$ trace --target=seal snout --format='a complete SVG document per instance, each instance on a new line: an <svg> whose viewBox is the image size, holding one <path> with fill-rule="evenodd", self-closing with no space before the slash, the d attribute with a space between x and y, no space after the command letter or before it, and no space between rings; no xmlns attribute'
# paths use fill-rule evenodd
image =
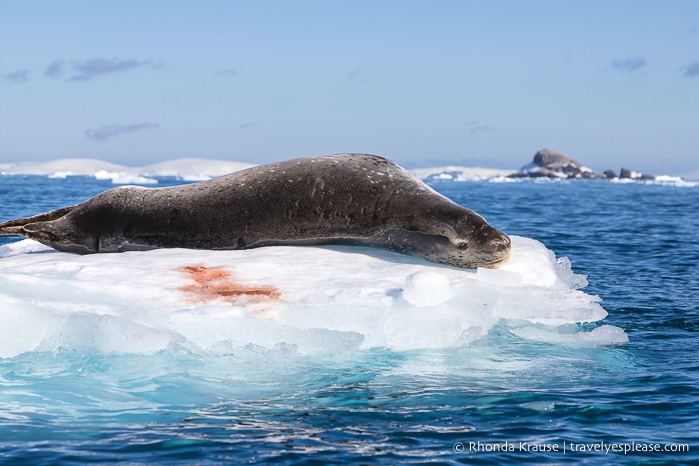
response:
<svg viewBox="0 0 699 466"><path fill-rule="evenodd" d="M483 257L484 261L488 262L482 266L489 268L493 268L497 267L506 261L511 256L511 241L508 235L495 229L493 236L488 243L490 249L487 259Z"/></svg>
<svg viewBox="0 0 699 466"><path fill-rule="evenodd" d="M500 233L500 237L492 240L492 244L494 248L498 251L504 252L509 255L511 248L511 242L510 237L503 233Z"/></svg>

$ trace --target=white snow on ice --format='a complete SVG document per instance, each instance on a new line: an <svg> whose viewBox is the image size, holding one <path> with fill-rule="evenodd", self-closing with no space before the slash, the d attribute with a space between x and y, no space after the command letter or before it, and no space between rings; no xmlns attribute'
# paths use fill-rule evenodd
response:
<svg viewBox="0 0 699 466"><path fill-rule="evenodd" d="M186 181L200 181L253 167L253 164L232 161L190 158L172 160L140 167L131 167L112 163L96 159L83 158L85 159L73 158L42 162L27 162L4 164L0 164L0 175L37 175L48 176L52 178L65 178L69 176L93 176L99 179L111 179L114 184L156 184L159 182L152 177L174 177Z"/></svg>
<svg viewBox="0 0 699 466"><path fill-rule="evenodd" d="M580 323L601 321L607 314L596 297L582 292L586 277L573 273L566 258L556 259L551 251L535 240L512 235L513 255L500 269L458 269L376 249L353 247L271 247L240 251L209 251L174 249L80 256L56 251L28 239L0 246L0 357L9 358L25 352L79 349L120 354L151 354L176 344L199 353L224 354L249 345L304 354L356 351L380 346L396 351L464 346L483 338L498 325L520 338L560 345L587 346L616 344L628 341L626 333L618 327L602 325L589 332L581 330Z"/></svg>

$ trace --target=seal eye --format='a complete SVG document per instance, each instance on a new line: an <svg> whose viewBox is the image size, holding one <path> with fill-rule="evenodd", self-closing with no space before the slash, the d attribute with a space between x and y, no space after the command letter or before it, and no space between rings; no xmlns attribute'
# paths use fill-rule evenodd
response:
<svg viewBox="0 0 699 466"><path fill-rule="evenodd" d="M468 243L464 242L461 242L457 244L457 248L461 250L467 249L468 247Z"/></svg>

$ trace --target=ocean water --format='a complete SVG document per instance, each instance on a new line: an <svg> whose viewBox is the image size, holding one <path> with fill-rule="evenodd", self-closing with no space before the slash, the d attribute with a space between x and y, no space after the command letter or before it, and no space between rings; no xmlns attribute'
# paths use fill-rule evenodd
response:
<svg viewBox="0 0 699 466"><path fill-rule="evenodd" d="M173 344L160 351L109 352L73 343L43 347L0 359L0 464L160 463L165 464L335 464L355 462L365 464L557 464L572 462L583 464L690 464L699 462L699 213L699 187L620 184L592 180L567 182L445 183L433 185L438 191L485 216L491 224L510 234L536 239L560 257L568 257L575 273L587 275L586 294L598 295L608 315L601 323L620 328L628 335L628 344L581 345L519 337L505 318L483 336L456 347L399 350L382 347L300 354L280 345L271 350L255 346L208 353ZM0 222L76 203L113 185L90 177L51 178L34 176L0 176ZM41 283L23 293L26 301L42 300ZM161 186L178 182L173 179L160 179ZM581 324L582 331L597 324Z"/></svg>

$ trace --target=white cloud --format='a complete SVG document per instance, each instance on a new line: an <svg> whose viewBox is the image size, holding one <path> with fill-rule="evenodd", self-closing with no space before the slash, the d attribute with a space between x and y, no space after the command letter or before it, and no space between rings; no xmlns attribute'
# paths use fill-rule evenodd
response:
<svg viewBox="0 0 699 466"><path fill-rule="evenodd" d="M689 65L683 68L685 70L683 74L686 77L692 77L699 76L699 61L694 61Z"/></svg>
<svg viewBox="0 0 699 466"><path fill-rule="evenodd" d="M25 69L21 69L7 74L1 75L2 79L11 83L18 84L28 82L30 78L30 74L29 70Z"/></svg>
<svg viewBox="0 0 699 466"><path fill-rule="evenodd" d="M88 81L96 77L104 75L126 71L149 66L152 68L157 68L162 67L162 64L156 63L151 60L138 61L133 59L107 58L96 57L88 60L74 60L67 63L63 60L57 60L48 65L45 70L44 75L56 79L60 79L66 74L67 68L70 68L72 74L68 77L67 81Z"/></svg>
<svg viewBox="0 0 699 466"><path fill-rule="evenodd" d="M226 68L228 69L222 69L214 73L214 75L219 76L233 76L237 75L237 71L235 69L231 68Z"/></svg>
<svg viewBox="0 0 699 466"><path fill-rule="evenodd" d="M159 128L159 124L147 123L137 123L128 125L112 124L102 126L96 129L90 129L85 132L87 138L98 141L102 141L115 136L147 129Z"/></svg>
<svg viewBox="0 0 699 466"><path fill-rule="evenodd" d="M633 73L643 68L647 65L647 60L641 57L632 57L634 58L617 59L612 62L612 67L620 71L629 73Z"/></svg>

